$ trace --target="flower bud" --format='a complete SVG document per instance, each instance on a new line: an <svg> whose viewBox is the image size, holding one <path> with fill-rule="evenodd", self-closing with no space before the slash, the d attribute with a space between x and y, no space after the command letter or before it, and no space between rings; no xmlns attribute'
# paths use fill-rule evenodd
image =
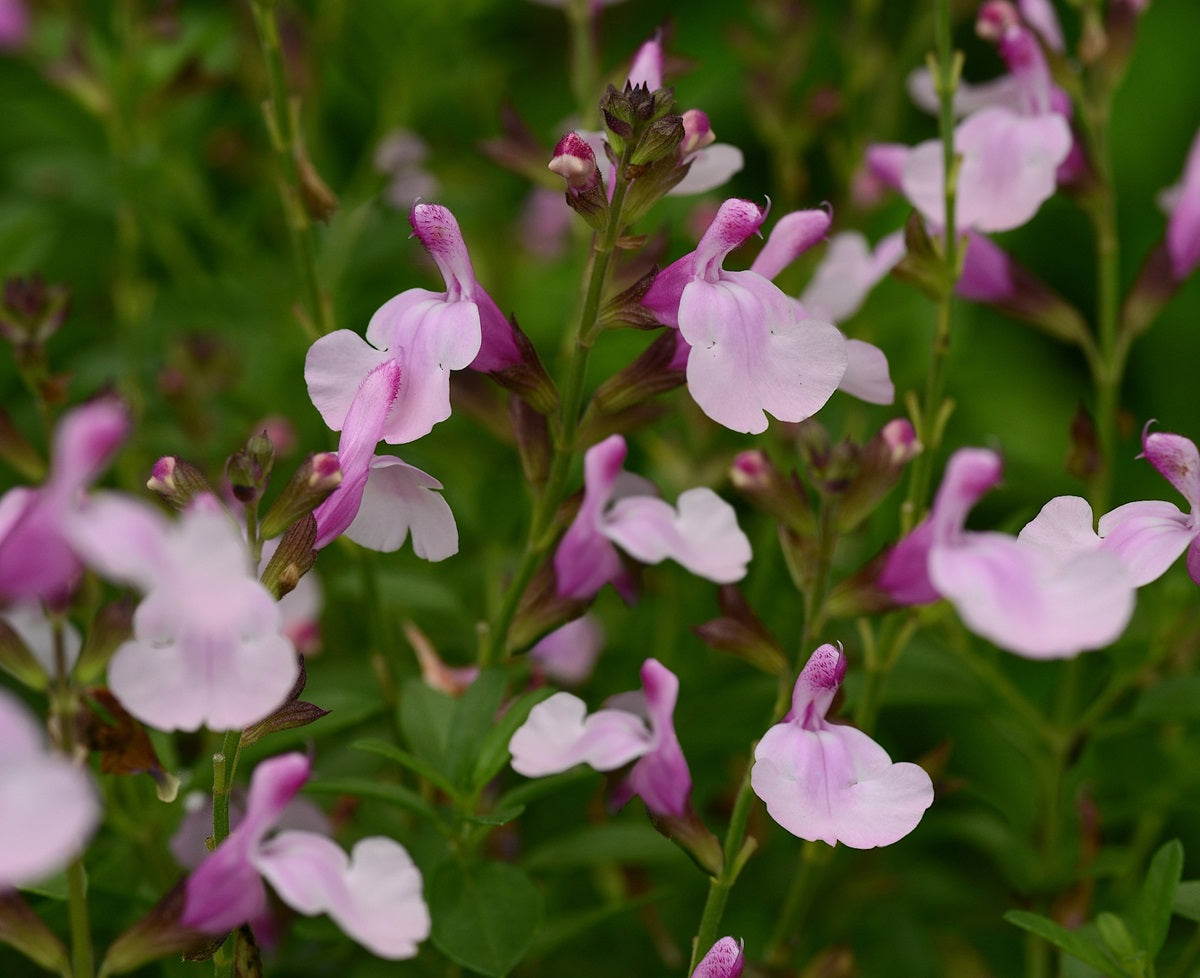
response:
<svg viewBox="0 0 1200 978"><path fill-rule="evenodd" d="M246 448L234 453L228 460L226 466L226 475L234 497L244 504L255 504L262 496L268 482L274 459L274 450L269 438L264 433L254 435L248 440Z"/></svg>
<svg viewBox="0 0 1200 978"><path fill-rule="evenodd" d="M556 386L541 363L534 345L518 326L515 317L510 317L511 335L519 357L516 362L491 372L490 376L499 384L514 393L540 415L547 416L555 412L558 406L558 394Z"/></svg>
<svg viewBox="0 0 1200 978"><path fill-rule="evenodd" d="M594 152L588 143L576 132L572 131L561 138L555 148L553 157L547 168L565 179L569 188L577 192L591 189L600 182L600 176Z"/></svg>
<svg viewBox="0 0 1200 978"><path fill-rule="evenodd" d="M835 619L843 619L883 613L895 609L898 603L877 583L886 565L891 550L883 550L852 574L840 580L830 591L826 601L826 609L829 616Z"/></svg>
<svg viewBox="0 0 1200 978"><path fill-rule="evenodd" d="M299 671L296 680L281 706L274 713L243 731L241 743L243 747L251 745L269 734L308 725L326 716L330 711L299 699L305 688L307 680L305 661L303 655L298 655Z"/></svg>
<svg viewBox="0 0 1200 978"><path fill-rule="evenodd" d="M700 819L689 803L684 816L677 816L655 811L646 807L652 823L657 831L682 849L702 871L713 877L720 876L724 862L724 856L720 842Z"/></svg>
<svg viewBox="0 0 1200 978"><path fill-rule="evenodd" d="M260 580L264 587L277 599L293 590L300 579L315 564L316 552L314 546L317 534L316 520L310 512L291 524L261 575Z"/></svg>
<svg viewBox="0 0 1200 978"><path fill-rule="evenodd" d="M0 335L15 345L39 347L60 328L66 316L69 300L69 290L63 285L47 286L39 273L27 278L11 278L6 280L0 307Z"/></svg>
<svg viewBox="0 0 1200 978"><path fill-rule="evenodd" d="M297 469L292 478L268 511L261 524L260 531L264 538L269 539L282 533L297 520L310 513L333 492L343 479L336 453L327 452L310 455Z"/></svg>
<svg viewBox="0 0 1200 978"><path fill-rule="evenodd" d="M630 167L643 167L663 159L677 160L680 146L685 136L684 122L681 116L670 114L656 120L648 125L638 141L630 158Z"/></svg>
<svg viewBox="0 0 1200 978"><path fill-rule="evenodd" d="M847 532L857 526L900 481L905 465L924 449L908 419L900 418L889 422L864 446L859 458L858 471L842 493L837 516L838 531Z"/></svg>
<svg viewBox="0 0 1200 978"><path fill-rule="evenodd" d="M744 968L744 943L727 936L717 941L699 963L691 978L740 978ZM826 971L812 973L826 974Z"/></svg>
<svg viewBox="0 0 1200 978"><path fill-rule="evenodd" d="M730 471L731 481L735 489L754 505L796 533L806 537L816 533L816 522L803 486L795 474L784 476L762 450L749 450L741 453L736 457Z"/></svg>
<svg viewBox="0 0 1200 978"><path fill-rule="evenodd" d="M179 510L185 510L195 496L215 494L199 468L175 456L164 456L155 463L151 475L146 484L147 488L158 495L173 508Z"/></svg>
<svg viewBox="0 0 1200 978"><path fill-rule="evenodd" d="M712 648L738 656L770 675L781 676L789 670L788 661L779 643L749 607L739 589L733 585L722 585L718 591L718 600L724 616L694 627L696 634Z"/></svg>
<svg viewBox="0 0 1200 978"><path fill-rule="evenodd" d="M716 138L706 113L698 109L689 109L683 113L681 119L684 131L683 139L680 145L680 153L685 157L712 144Z"/></svg>
<svg viewBox="0 0 1200 978"><path fill-rule="evenodd" d="M610 135L609 143L619 157L623 151L625 142L633 137L635 117L630 97L631 88L627 85L625 91L619 91L610 84L600 103L600 111Z"/></svg>

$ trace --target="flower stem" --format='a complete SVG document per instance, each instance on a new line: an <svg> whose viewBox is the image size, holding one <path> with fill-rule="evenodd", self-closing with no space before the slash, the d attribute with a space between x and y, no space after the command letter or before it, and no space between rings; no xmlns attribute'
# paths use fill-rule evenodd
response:
<svg viewBox="0 0 1200 978"><path fill-rule="evenodd" d="M485 667L504 655L507 634L523 593L553 540L552 529L555 515L563 499L568 477L579 447L576 443L588 357L600 331L599 313L613 253L622 227L621 213L629 181L626 171L627 160L622 160L616 174L608 221L604 231L595 235L585 296L565 380L561 387L557 423L554 427L552 459L546 483L536 497L524 552L520 563L506 591L499 610L490 623L481 646L480 664Z"/></svg>
<svg viewBox="0 0 1200 978"><path fill-rule="evenodd" d="M796 869L792 875L784 901L763 956L763 961L770 966L783 968L787 966L790 949L788 945L789 938L796 931L799 920L810 903L823 868L828 865L833 851L829 846L819 842L803 840Z"/></svg>
<svg viewBox="0 0 1200 978"><path fill-rule="evenodd" d="M282 50L273 0L251 0L251 7L268 77L269 95L264 110L268 130L278 169L278 186L300 283L301 297L305 312L300 322L311 340L332 330L328 308L322 296L318 282L312 224L304 205L301 183L300 162L304 153L287 88Z"/></svg>
<svg viewBox="0 0 1200 978"><path fill-rule="evenodd" d="M230 832L230 793L241 749L241 731L226 731L221 752L213 755L214 776L213 795L213 840L214 848L227 838Z"/></svg>

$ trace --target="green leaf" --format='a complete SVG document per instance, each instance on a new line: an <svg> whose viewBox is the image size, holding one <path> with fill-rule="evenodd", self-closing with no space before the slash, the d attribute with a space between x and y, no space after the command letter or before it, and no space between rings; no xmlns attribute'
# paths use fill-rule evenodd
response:
<svg viewBox="0 0 1200 978"><path fill-rule="evenodd" d="M522 862L527 868L543 872L566 871L608 862L635 863L667 863L687 858L647 822L614 822L597 826L592 826L554 838L531 851Z"/></svg>
<svg viewBox="0 0 1200 978"><path fill-rule="evenodd" d="M517 805L525 805L543 796L582 781L595 778L596 772L582 764L567 771L546 777L531 779L503 794L496 803L496 808L505 808Z"/></svg>
<svg viewBox="0 0 1200 978"><path fill-rule="evenodd" d="M553 694L554 690L544 687L518 697L483 740L477 756L472 779L472 787L479 788L486 784L508 763L510 756L508 745L514 733L526 720L532 708Z"/></svg>
<svg viewBox="0 0 1200 978"><path fill-rule="evenodd" d="M469 815L464 816L465 821L477 824L493 826L498 826L506 824L516 819L526 810L524 805L517 806L494 811L490 813Z"/></svg>
<svg viewBox="0 0 1200 978"><path fill-rule="evenodd" d="M445 740L445 769L452 782L469 789L474 783L473 774L481 747L492 727L504 695L507 679L503 669L488 669L481 672L457 701L452 722Z"/></svg>
<svg viewBox="0 0 1200 978"><path fill-rule="evenodd" d="M1200 880L1182 881L1178 886L1175 892L1173 903L1173 912L1178 915L1194 922L1200 923Z"/></svg>
<svg viewBox="0 0 1200 978"><path fill-rule="evenodd" d="M427 891L431 916L433 943L452 960L490 978L502 978L525 956L542 920L542 895L522 870L508 863L490 862L466 869L455 862L445 862L435 870Z"/></svg>
<svg viewBox="0 0 1200 978"><path fill-rule="evenodd" d="M1126 923L1119 915L1102 911L1096 918L1096 927L1109 950L1125 971L1125 965L1144 963L1147 957L1145 951L1139 948L1138 944Z"/></svg>
<svg viewBox="0 0 1200 978"><path fill-rule="evenodd" d="M309 782L305 787L305 794L348 795L358 797L371 798L393 804L431 822L437 823L441 820L437 810L413 791L403 786L365 778L347 778L331 780L322 779Z"/></svg>
<svg viewBox="0 0 1200 978"><path fill-rule="evenodd" d="M393 760L412 771L422 778L440 789L452 797L457 798L459 793L454 785L436 768L422 759L394 745L381 740L363 739L351 744L351 748L375 753Z"/></svg>
<svg viewBox="0 0 1200 978"><path fill-rule="evenodd" d="M1069 930L1049 919L1029 911L1011 910L1003 915L1006 921L1041 937L1070 955L1077 958L1106 975L1113 975L1118 973L1117 967L1104 950L1077 933Z"/></svg>
<svg viewBox="0 0 1200 978"><path fill-rule="evenodd" d="M456 700L430 687L421 679L411 678L403 681L398 709L399 725L410 748L418 757L440 770L444 770L444 760L449 732L456 710Z"/></svg>
<svg viewBox="0 0 1200 978"><path fill-rule="evenodd" d="M1141 946L1147 953L1149 959L1154 960L1165 942L1174 904L1176 891L1180 884L1184 857L1183 845L1176 839L1162 845L1152 859L1140 891L1133 916L1133 926Z"/></svg>

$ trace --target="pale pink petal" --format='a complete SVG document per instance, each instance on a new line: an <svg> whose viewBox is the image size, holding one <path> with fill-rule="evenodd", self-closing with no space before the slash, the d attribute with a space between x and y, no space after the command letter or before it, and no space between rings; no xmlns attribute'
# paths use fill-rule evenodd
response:
<svg viewBox="0 0 1200 978"><path fill-rule="evenodd" d="M1093 526L1093 513L1087 500L1077 496L1058 496L1045 504L1037 516L1024 527L1017 536L1018 541L1032 545L1051 555L1055 560L1064 563L1080 554L1096 551L1101 548L1101 541Z"/></svg>
<svg viewBox="0 0 1200 978"><path fill-rule="evenodd" d="M382 364L394 358L387 350L378 350L351 330L338 330L320 338L310 347L306 356L304 375L310 398L330 430L340 431L355 395L366 376Z"/></svg>
<svg viewBox="0 0 1200 978"><path fill-rule="evenodd" d="M122 403L110 398L102 398L70 411L63 416L55 431L52 464L52 482L58 492L73 493L96 479L129 433L130 421L128 411Z"/></svg>
<svg viewBox="0 0 1200 978"><path fill-rule="evenodd" d="M800 838L863 849L892 844L912 831L934 799L931 778L918 765L907 763L892 764L886 752L865 734L851 727L827 725L818 730L808 730L787 721L770 728L757 745L751 779L753 790L765 803L772 819Z"/></svg>
<svg viewBox="0 0 1200 978"><path fill-rule="evenodd" d="M95 493L67 524L72 543L86 562L101 574L119 583L131 584L144 591L149 591L170 571L171 557L168 542L170 523L161 511L142 501L113 492Z"/></svg>
<svg viewBox="0 0 1200 978"><path fill-rule="evenodd" d="M965 448L956 451L947 463L942 482L935 496L929 519L933 526L936 539L943 542L955 537L963 528L968 512L982 496L999 482L1002 472L1002 460L998 453L987 449Z"/></svg>
<svg viewBox="0 0 1200 978"><path fill-rule="evenodd" d="M267 907L266 892L258 871L250 861L249 840L235 833L218 846L188 879L185 888L185 907L180 922L187 928L215 935L219 935L264 914Z"/></svg>
<svg viewBox="0 0 1200 978"><path fill-rule="evenodd" d="M509 743L513 769L527 777L538 777L561 772L583 762L600 771L615 769L644 754L653 746L651 735L644 722L632 713L617 709L602 709L587 717L584 701L568 693L560 692L533 707L525 723L515 732Z"/></svg>
<svg viewBox="0 0 1200 978"><path fill-rule="evenodd" d="M891 380L886 355L878 347L860 340L846 339L847 368L838 386L843 392L869 403L887 405L893 402L895 394L894 386Z"/></svg>
<svg viewBox="0 0 1200 978"><path fill-rule="evenodd" d="M962 272L955 288L957 294L972 301L994 303L1007 299L1013 295L1015 288L1013 276L1013 262L1009 255L989 238L971 231L967 236L967 245L963 258Z"/></svg>
<svg viewBox="0 0 1200 978"><path fill-rule="evenodd" d="M744 968L744 942L736 941L731 937L723 937L715 943L699 963L690 978L740 978Z"/></svg>
<svg viewBox="0 0 1200 978"><path fill-rule="evenodd" d="M954 95L953 106L956 117L968 116L987 108L999 106L1016 110L1024 103L1024 86L1021 80L1011 74L1005 74L993 80L977 83L960 80ZM928 68L922 67L913 70L906 78L906 89L914 104L925 111L935 115L940 111L940 100L937 94L933 78Z"/></svg>
<svg viewBox="0 0 1200 978"><path fill-rule="evenodd" d="M583 684L591 674L604 641L604 632L599 620L592 615L586 614L547 634L530 649L528 655L548 678L557 684L573 686Z"/></svg>
<svg viewBox="0 0 1200 978"><path fill-rule="evenodd" d="M327 912L346 934L380 957L392 960L411 958L417 954L419 942L427 938L431 928L430 916L422 894L422 877L406 850L392 839L375 836L360 840L351 851L350 864L343 879L345 900L331 902Z"/></svg>
<svg viewBox="0 0 1200 978"><path fill-rule="evenodd" d="M1155 580L1168 570L1197 536L1192 520L1172 504L1164 501L1138 501L1123 505L1101 517L1098 528L1103 541L1102 548L1120 558L1127 568L1135 585L1139 587Z"/></svg>
<svg viewBox="0 0 1200 978"><path fill-rule="evenodd" d="M928 567L931 580L942 595L950 600L969 629L1008 650L1036 659L1071 657L1082 650L1104 647L1119 638L1132 613L1135 592L1124 564L1116 554L1097 551L1080 554L1064 563L1036 547L1000 533L972 533L951 545L933 547Z"/></svg>
<svg viewBox="0 0 1200 978"><path fill-rule="evenodd" d="M617 502L606 515L603 533L641 563L653 564L669 557L699 576L720 583L730 583L744 577L751 552L749 541L738 526L735 510L707 487L685 491L679 498L678 511L662 500L647 496L630 497Z"/></svg>
<svg viewBox="0 0 1200 978"><path fill-rule="evenodd" d="M827 233L832 221L831 211L827 209L815 209L790 212L779 219L773 227L763 248L753 262L750 270L768 279L773 279L803 253L819 242Z"/></svg>
<svg viewBox="0 0 1200 978"><path fill-rule="evenodd" d="M695 254L694 276L710 283L715 283L722 271L721 266L724 259L730 252L758 231L766 217L766 211L750 201L732 197L723 202L716 215L699 242Z"/></svg>
<svg viewBox="0 0 1200 978"><path fill-rule="evenodd" d="M641 668L641 676L653 739L653 747L637 761L614 800L622 805L629 795L639 795L650 811L656 814L680 817L685 814L692 785L690 774L673 726L673 715L677 700L679 684L676 676L655 659L647 659Z"/></svg>
<svg viewBox="0 0 1200 978"><path fill-rule="evenodd" d="M1200 132L1196 133L1190 147L1181 180L1173 190L1166 234L1167 249L1171 260L1172 273L1177 281L1183 281L1200 263Z"/></svg>
<svg viewBox="0 0 1200 978"><path fill-rule="evenodd" d="M663 51L660 32L656 31L652 37L641 45L635 53L628 75L628 83L633 86L644 85L652 92L663 87Z"/></svg>
<svg viewBox="0 0 1200 978"><path fill-rule="evenodd" d="M684 289L679 308L680 331L692 348L687 363L688 386L693 398L709 417L736 431L759 433L767 428L766 411L782 421L802 421L824 406L845 373L847 358L844 339L832 324L796 318L790 299L760 275L748 272L722 272L719 282L693 281Z"/></svg>
<svg viewBox="0 0 1200 978"><path fill-rule="evenodd" d="M903 176L912 150L908 145L896 143L877 143L868 146L865 153L865 162L868 173L886 187L897 190L901 188Z"/></svg>
<svg viewBox="0 0 1200 978"><path fill-rule="evenodd" d="M933 524L927 519L919 524L891 550L878 580L879 587L898 603L904 605L927 604L938 600L941 596L929 577L928 564L930 550L934 543L935 535Z"/></svg>
<svg viewBox="0 0 1200 978"><path fill-rule="evenodd" d="M85 770L44 748L40 731L19 701L0 689L0 827L0 890L34 882L59 870L82 851L100 818L100 804Z"/></svg>
<svg viewBox="0 0 1200 978"><path fill-rule="evenodd" d="M643 306L651 311L660 322L669 327L678 328L678 309L684 288L695 278L695 252L690 252L659 272L641 302Z"/></svg>
<svg viewBox="0 0 1200 978"><path fill-rule="evenodd" d="M564 535L556 551L554 561L558 595L583 599L589 598L621 573L620 560L614 548L601 531L602 518L622 469L626 451L625 440L619 435L613 435L588 450L584 461L585 482L584 497L575 519Z"/></svg>
<svg viewBox="0 0 1200 978"><path fill-rule="evenodd" d="M688 196L707 192L723 185L744 167L744 155L739 148L730 144L716 143L699 150L691 156L689 170L682 180L668 191L667 196Z"/></svg>
<svg viewBox="0 0 1200 978"><path fill-rule="evenodd" d="M1021 16L1042 38L1050 49L1061 52L1065 46L1063 34L1057 15L1050 0L1017 0Z"/></svg>
<svg viewBox="0 0 1200 978"><path fill-rule="evenodd" d="M332 839L320 834L297 830L279 832L252 852L250 858L255 869L270 885L283 902L306 917L328 912L332 904L347 902L344 879L350 863L347 855Z"/></svg>
<svg viewBox="0 0 1200 978"><path fill-rule="evenodd" d="M1072 140L1069 125L1059 114L1051 113L1030 117L997 106L973 114L955 130L955 148L963 157L959 174L956 219L958 228L985 231L1007 230L1026 224L1056 189L1056 169L1070 151ZM945 224L942 143L936 139L914 146L903 167L902 190L927 219L940 226Z"/></svg>
<svg viewBox="0 0 1200 978"><path fill-rule="evenodd" d="M902 232L894 232L880 240L873 252L870 248L865 237L857 232L842 232L831 239L824 257L818 265L809 284L799 298L809 317L839 323L857 312L871 290L903 257L905 249Z"/></svg>
<svg viewBox="0 0 1200 978"><path fill-rule="evenodd" d="M401 548L411 529L414 554L427 560L440 561L458 552L458 532L450 507L438 491L443 485L431 476L393 456L376 456L371 463L370 471L356 516L343 535L367 548L383 552L392 552Z"/></svg>

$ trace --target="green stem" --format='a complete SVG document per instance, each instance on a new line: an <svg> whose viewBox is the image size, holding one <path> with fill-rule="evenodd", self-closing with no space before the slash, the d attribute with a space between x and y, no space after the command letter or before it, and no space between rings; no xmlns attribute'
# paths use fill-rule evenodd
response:
<svg viewBox="0 0 1200 978"><path fill-rule="evenodd" d="M214 848L227 838L230 832L230 818L229 814L231 789L241 749L241 731L228 731L225 735L221 752L213 755L214 776L213 797L213 838Z"/></svg>
<svg viewBox="0 0 1200 978"><path fill-rule="evenodd" d="M507 588L499 609L489 625L480 649L480 665L485 667L505 655L507 634L524 591L553 541L554 518L563 500L568 478L578 450L576 439L580 418L588 357L600 331L599 313L613 253L622 228L621 213L629 181L626 171L627 161L622 159L616 175L608 222L603 233L595 236L586 292L565 380L561 388L551 464L546 482L535 499L529 531L521 561Z"/></svg>
<svg viewBox="0 0 1200 978"><path fill-rule="evenodd" d="M724 861L720 874L710 878L710 885L694 944L688 974L692 974L701 959L718 939L720 925L729 894L750 852L745 848L745 840L751 808L754 798L750 780L751 758L738 791L723 847Z"/></svg>
<svg viewBox="0 0 1200 978"><path fill-rule="evenodd" d="M802 844L796 870L792 875L785 899L763 956L763 961L768 965L782 969L787 966L789 953L788 941L797 928L797 923L810 903L820 877L821 870L829 863L833 850L825 844L806 840Z"/></svg>
<svg viewBox="0 0 1200 978"><path fill-rule="evenodd" d="M570 46L569 69L572 90L582 124L587 128L598 128L599 72L595 21L592 13L590 0L570 0L564 7L570 30Z"/></svg>
<svg viewBox="0 0 1200 978"><path fill-rule="evenodd" d="M267 126L279 173L279 190L300 283L301 297L306 313L302 323L311 340L333 329L318 282L312 226L302 198L300 163L304 153L294 118L286 81L283 56L273 0L251 0L251 7L268 77L269 95L266 107Z"/></svg>

